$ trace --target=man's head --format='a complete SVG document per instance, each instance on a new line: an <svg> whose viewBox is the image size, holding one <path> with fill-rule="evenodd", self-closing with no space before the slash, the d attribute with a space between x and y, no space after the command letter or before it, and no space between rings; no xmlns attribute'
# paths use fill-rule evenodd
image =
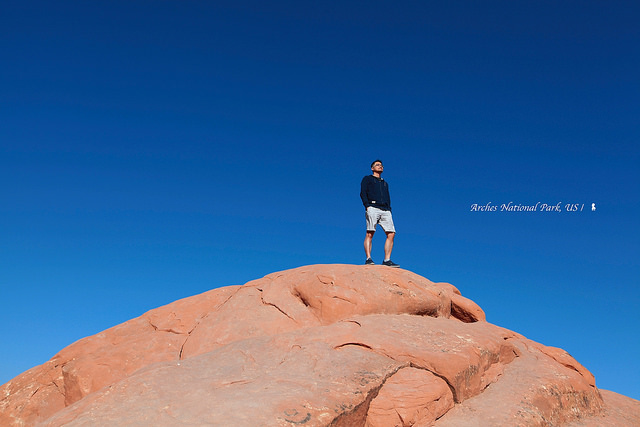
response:
<svg viewBox="0 0 640 427"><path fill-rule="evenodd" d="M375 160L371 165L371 169L374 174L374 175L378 175L382 173L384 168L381 160Z"/></svg>

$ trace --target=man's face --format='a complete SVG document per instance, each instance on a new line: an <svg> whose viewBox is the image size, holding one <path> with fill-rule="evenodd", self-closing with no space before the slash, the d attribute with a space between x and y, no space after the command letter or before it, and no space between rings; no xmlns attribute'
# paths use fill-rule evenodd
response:
<svg viewBox="0 0 640 427"><path fill-rule="evenodd" d="M383 171L383 166L381 162L375 162L371 168L372 172L377 173L382 173Z"/></svg>

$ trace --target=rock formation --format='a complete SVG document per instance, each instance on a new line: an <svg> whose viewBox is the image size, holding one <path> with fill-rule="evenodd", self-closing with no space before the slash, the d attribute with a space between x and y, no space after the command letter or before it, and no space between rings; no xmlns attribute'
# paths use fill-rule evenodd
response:
<svg viewBox="0 0 640 427"><path fill-rule="evenodd" d="M46 363L25 372L0 388L0 426L164 426L187 425L251 426L608 426L640 426L640 401L597 389L593 375L563 350L545 346L487 322L481 308L461 294L452 284L432 282L409 271L379 266L316 265L275 273L241 286L224 287L178 301L70 345Z"/></svg>

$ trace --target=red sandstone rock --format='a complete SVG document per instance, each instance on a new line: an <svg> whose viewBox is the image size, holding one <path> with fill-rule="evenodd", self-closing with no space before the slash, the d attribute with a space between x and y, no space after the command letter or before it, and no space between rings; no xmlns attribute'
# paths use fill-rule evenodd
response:
<svg viewBox="0 0 640 427"><path fill-rule="evenodd" d="M600 393L590 372L562 350L535 343L514 332L486 323L483 310L448 283L435 283L405 270L374 266L319 265L278 272L240 286L220 288L155 309L133 320L72 344L46 363L25 372L0 388L0 426L132 425L311 426L548 426L639 425L640 402L609 392Z"/></svg>
<svg viewBox="0 0 640 427"><path fill-rule="evenodd" d="M417 424L432 425L435 420L443 415L454 406L453 395L446 382L429 371L408 367L399 370L385 382L378 394L371 402L367 414L366 427L375 427L400 426L407 425L412 426Z"/></svg>

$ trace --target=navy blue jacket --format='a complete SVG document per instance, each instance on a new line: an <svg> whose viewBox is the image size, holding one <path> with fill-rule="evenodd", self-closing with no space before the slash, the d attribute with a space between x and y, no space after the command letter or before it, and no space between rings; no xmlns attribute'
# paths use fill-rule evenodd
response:
<svg viewBox="0 0 640 427"><path fill-rule="evenodd" d="M391 211L391 205L389 192L387 183L384 179L376 177L372 175L367 175L362 179L360 196L365 207L373 206L383 210Z"/></svg>

